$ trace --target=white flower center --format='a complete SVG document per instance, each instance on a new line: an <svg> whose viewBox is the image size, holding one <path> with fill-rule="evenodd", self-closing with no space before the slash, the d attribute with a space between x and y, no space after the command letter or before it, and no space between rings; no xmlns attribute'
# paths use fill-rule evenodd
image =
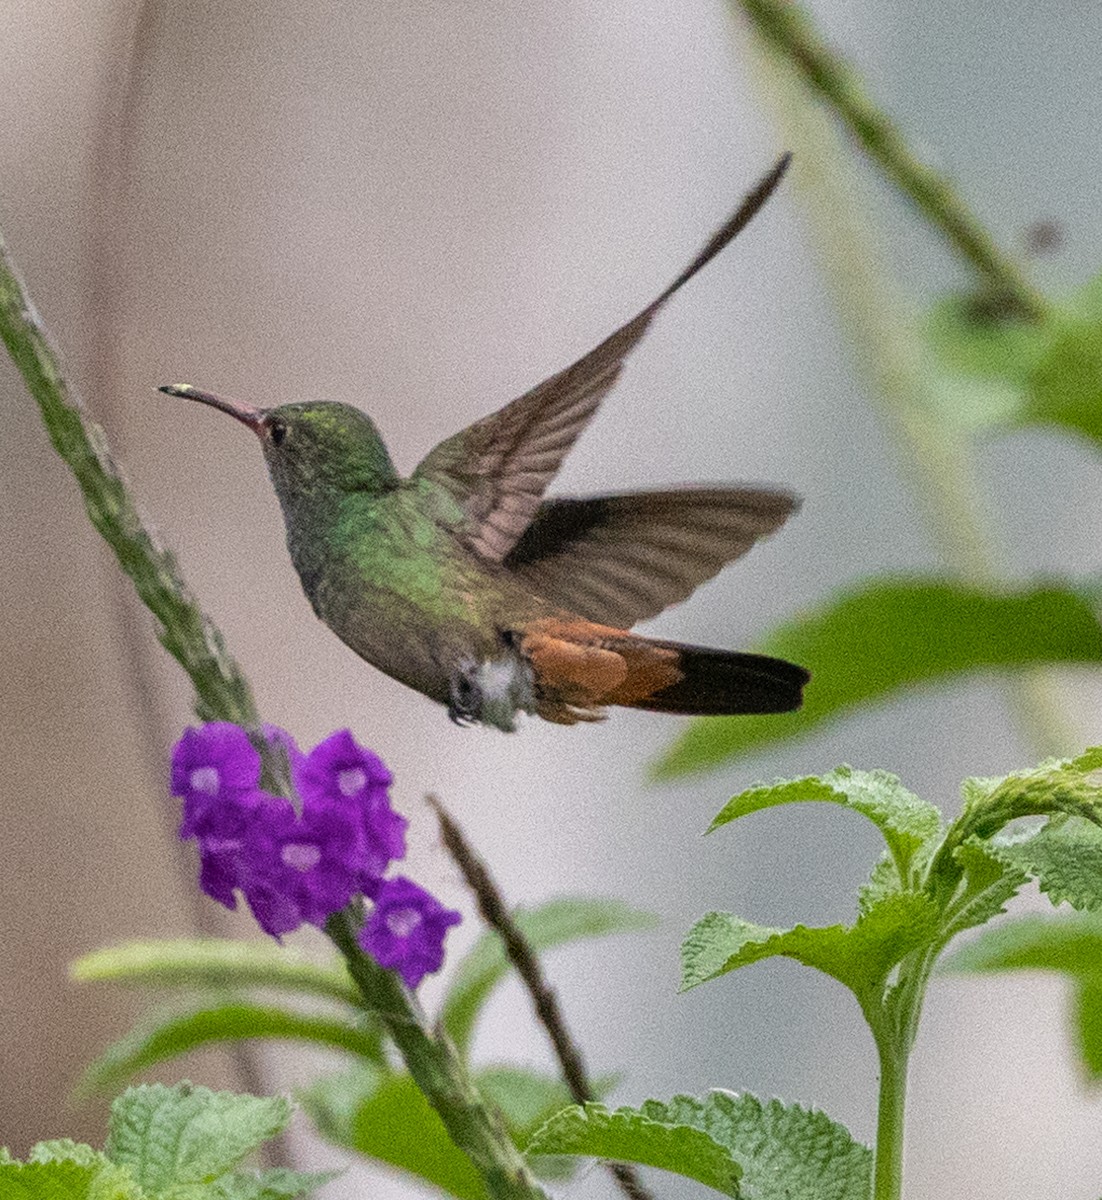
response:
<svg viewBox="0 0 1102 1200"><path fill-rule="evenodd" d="M419 927L423 920L422 915L416 908L410 907L392 909L387 913L384 920L387 928L395 937L407 938Z"/></svg>
<svg viewBox="0 0 1102 1200"><path fill-rule="evenodd" d="M289 843L282 848L282 859L285 864L301 872L305 872L315 867L320 860L321 854L319 847L313 844Z"/></svg>
<svg viewBox="0 0 1102 1200"><path fill-rule="evenodd" d="M216 795L220 786L220 776L217 768L210 766L204 766L193 770L190 775L190 787L194 791L211 796Z"/></svg>
<svg viewBox="0 0 1102 1200"><path fill-rule="evenodd" d="M337 786L343 796L350 798L359 793L364 787L367 781L366 773L360 768L347 768L339 772L337 776Z"/></svg>

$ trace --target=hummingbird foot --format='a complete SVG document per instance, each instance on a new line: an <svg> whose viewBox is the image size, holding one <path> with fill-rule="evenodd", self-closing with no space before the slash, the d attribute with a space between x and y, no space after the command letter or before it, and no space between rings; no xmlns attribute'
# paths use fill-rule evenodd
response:
<svg viewBox="0 0 1102 1200"><path fill-rule="evenodd" d="M534 712L536 704L531 667L520 658L512 656L502 659L479 662L467 656L458 662L450 677L448 711L450 720L462 726L478 723L491 725L506 732L515 732L517 711Z"/></svg>

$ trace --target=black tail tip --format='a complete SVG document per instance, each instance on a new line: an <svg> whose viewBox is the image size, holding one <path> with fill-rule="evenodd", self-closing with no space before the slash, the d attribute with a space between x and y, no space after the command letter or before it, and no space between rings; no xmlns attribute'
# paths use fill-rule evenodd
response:
<svg viewBox="0 0 1102 1200"><path fill-rule="evenodd" d="M650 696L637 706L653 710L694 716L725 715L777 714L798 710L803 702L803 690L812 676L805 668L785 660L766 656L682 646L679 665L684 675L678 682Z"/></svg>

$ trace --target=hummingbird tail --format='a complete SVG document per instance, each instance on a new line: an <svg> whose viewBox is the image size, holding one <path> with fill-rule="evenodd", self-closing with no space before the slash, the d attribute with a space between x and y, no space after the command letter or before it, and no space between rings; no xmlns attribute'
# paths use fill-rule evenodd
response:
<svg viewBox="0 0 1102 1200"><path fill-rule="evenodd" d="M539 716L561 723L599 719L602 707L614 705L687 715L723 715L781 713L800 708L803 688L810 676L804 668L777 658L708 648L648 638L578 618L572 621L545 619L528 627L519 645L533 672Z"/></svg>
<svg viewBox="0 0 1102 1200"><path fill-rule="evenodd" d="M782 713L798 709L802 703L802 689L811 676L805 669L785 660L755 654L720 650L669 642L653 642L657 647L677 653L676 663L682 677L675 682L629 703L629 707L693 716Z"/></svg>

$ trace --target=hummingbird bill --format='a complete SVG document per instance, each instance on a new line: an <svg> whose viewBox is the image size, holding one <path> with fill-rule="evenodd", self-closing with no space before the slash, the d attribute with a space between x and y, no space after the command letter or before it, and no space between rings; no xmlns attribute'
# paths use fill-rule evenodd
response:
<svg viewBox="0 0 1102 1200"><path fill-rule="evenodd" d="M544 498L547 487L663 305L745 227L780 182L790 159L784 155L679 276L642 311L578 361L434 448L407 478L398 474L373 420L358 408L338 402L302 402L263 408L181 384L158 389L226 412L256 433L283 512L290 555L315 614L355 653L387 674L445 706L452 720L512 731L521 712L563 725L602 719L609 705L688 715L781 713L799 708L809 673L798 665L768 656L688 645L631 633L632 626L676 603L779 527L799 503L785 490L748 486L698 486L577 498Z"/></svg>

